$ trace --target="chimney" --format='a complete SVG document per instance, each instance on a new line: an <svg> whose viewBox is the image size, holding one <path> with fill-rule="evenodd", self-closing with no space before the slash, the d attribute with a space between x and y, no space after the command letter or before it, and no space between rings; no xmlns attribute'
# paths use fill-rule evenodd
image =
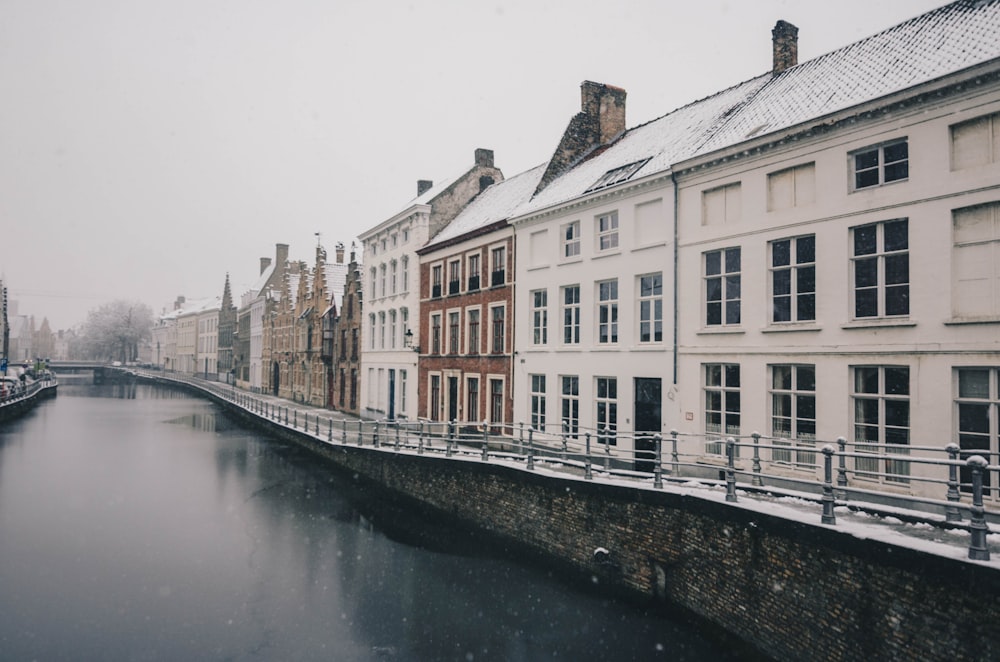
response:
<svg viewBox="0 0 1000 662"><path fill-rule="evenodd" d="M289 247L288 244L284 244L278 243L276 246L276 254L275 261L276 267L280 269L285 262L287 261L288 257L288 251Z"/></svg>
<svg viewBox="0 0 1000 662"><path fill-rule="evenodd" d="M777 75L789 68L797 65L797 41L798 27L779 19L772 31L773 61L772 74Z"/></svg>
<svg viewBox="0 0 1000 662"><path fill-rule="evenodd" d="M337 264L344 264L345 247L342 242L338 242L335 247L335 256Z"/></svg>
<svg viewBox="0 0 1000 662"><path fill-rule="evenodd" d="M271 259L267 257L260 257L260 274L263 274L265 270L269 267L271 263Z"/></svg>
<svg viewBox="0 0 1000 662"><path fill-rule="evenodd" d="M625 131L625 106L626 92L622 89L603 84L585 81L581 85L581 108L584 113L596 119L598 132L597 139L599 145L606 145Z"/></svg>
<svg viewBox="0 0 1000 662"><path fill-rule="evenodd" d="M474 153L475 163L478 166L490 168L494 167L494 154L492 150L480 148L477 148Z"/></svg>
<svg viewBox="0 0 1000 662"><path fill-rule="evenodd" d="M433 187L433 181L429 180L417 180L417 197L418 197L428 190Z"/></svg>
<svg viewBox="0 0 1000 662"><path fill-rule="evenodd" d="M185 302L186 301L184 296L178 296L174 304L174 310L178 310L182 307Z"/></svg>

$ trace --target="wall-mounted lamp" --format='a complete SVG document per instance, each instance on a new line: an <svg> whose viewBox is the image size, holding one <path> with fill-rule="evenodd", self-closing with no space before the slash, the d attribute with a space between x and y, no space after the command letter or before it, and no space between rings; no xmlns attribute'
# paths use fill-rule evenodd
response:
<svg viewBox="0 0 1000 662"><path fill-rule="evenodd" d="M411 329L407 329L404 335L404 347L412 349L415 352L419 353L420 349L419 345L413 346L413 337L414 335Z"/></svg>

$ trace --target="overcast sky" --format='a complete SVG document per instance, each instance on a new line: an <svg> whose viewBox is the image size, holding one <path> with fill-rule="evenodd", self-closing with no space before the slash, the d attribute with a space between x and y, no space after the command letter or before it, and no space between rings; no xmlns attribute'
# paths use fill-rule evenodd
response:
<svg viewBox="0 0 1000 662"><path fill-rule="evenodd" d="M417 179L443 180L470 167L476 147L493 149L497 166L509 177L547 160L580 103L579 84L587 79L627 89L627 125L634 126L771 69L771 29L779 18L798 25L800 63L943 4L940 0L619 0L615 2L522 0L409 2L389 0L0 0L0 271L22 313L48 318L54 330L82 323L88 310L117 298L140 299L159 312L181 294L190 299L221 294L227 271L236 295L257 277L260 256L273 256L275 243L289 243L292 258L312 261L318 231L329 251L401 210L415 196Z"/></svg>

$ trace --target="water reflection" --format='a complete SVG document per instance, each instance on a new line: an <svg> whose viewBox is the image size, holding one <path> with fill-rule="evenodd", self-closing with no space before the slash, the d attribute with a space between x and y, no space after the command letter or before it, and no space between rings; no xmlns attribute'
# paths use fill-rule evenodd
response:
<svg viewBox="0 0 1000 662"><path fill-rule="evenodd" d="M242 428L210 404L167 389L138 385L132 398L117 395L119 385L73 387L0 434L0 644L5 659L531 660L736 659L732 654L664 618L567 588L546 574L489 554L473 537L425 519L332 469L300 448Z"/></svg>

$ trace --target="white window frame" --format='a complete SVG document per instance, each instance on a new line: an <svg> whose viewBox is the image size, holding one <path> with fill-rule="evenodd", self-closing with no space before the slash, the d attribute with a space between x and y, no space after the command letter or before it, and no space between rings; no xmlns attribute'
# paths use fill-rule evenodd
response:
<svg viewBox="0 0 1000 662"><path fill-rule="evenodd" d="M618 279L609 279L595 283L595 287L597 303L596 317L597 325L597 343L606 345L618 343L619 309L619 296Z"/></svg>
<svg viewBox="0 0 1000 662"><path fill-rule="evenodd" d="M638 305L637 310L639 318L637 327L638 331L638 343L643 344L662 344L663 340L663 276L662 271L638 276L636 293ZM657 293L657 278L659 291Z"/></svg>
<svg viewBox="0 0 1000 662"><path fill-rule="evenodd" d="M529 299L531 307L531 316L532 332L531 341L533 345L547 345L548 319L547 289L540 289L529 292Z"/></svg>
<svg viewBox="0 0 1000 662"><path fill-rule="evenodd" d="M850 397L852 405L852 436L855 454L868 453L885 456L895 453L904 456L909 454L911 413L912 373L908 365L850 365ZM909 461L854 457L854 473L857 478L876 481L885 484L909 484ZM891 392L887 371L906 371L906 393ZM862 378L858 371L865 371L869 377L874 370L876 375L875 390L862 391L857 388ZM893 417L901 413L905 404L906 426ZM899 439L905 437L905 441L890 442L890 437ZM875 435L876 439L870 439L871 433ZM864 429L869 435L860 434ZM886 474L896 474L895 478Z"/></svg>
<svg viewBox="0 0 1000 662"><path fill-rule="evenodd" d="M961 450L959 459L963 461L977 454L987 460L988 464L994 466L999 463L1000 447L1000 369L996 366L957 366L953 371L954 438ZM986 372L986 390L963 388L962 375L976 372ZM1000 497L994 474L986 471L983 475L984 498L995 500ZM963 465L960 469L960 483L963 492L971 492L971 470ZM979 420L980 429L962 429L963 421L968 422L974 417Z"/></svg>
<svg viewBox="0 0 1000 662"><path fill-rule="evenodd" d="M739 437L742 422L741 375L741 366L737 363L710 363L702 365L702 377L704 429L706 436L706 455L725 455L725 439L729 437ZM740 452L737 446L736 455Z"/></svg>
<svg viewBox="0 0 1000 662"><path fill-rule="evenodd" d="M804 322L816 322L816 263L815 234L783 238L768 243L769 265L769 293L771 305L769 319L769 324L776 325ZM783 251L776 250L777 245L788 243L787 262L779 264L778 260L783 260ZM787 319L776 319L779 315L779 308L782 312L787 299ZM808 290L810 273L812 284L812 290Z"/></svg>
<svg viewBox="0 0 1000 662"><path fill-rule="evenodd" d="M769 392L771 405L770 425L772 438L772 462L814 471L816 467L816 373L815 364L775 364L769 366L770 380ZM788 424L775 425L779 420Z"/></svg>
<svg viewBox="0 0 1000 662"><path fill-rule="evenodd" d="M850 228L850 276L851 288L850 293L852 320L865 320L891 318L905 318L909 316L911 297L909 258L909 228L908 219L900 218L861 225ZM906 244L904 248L894 248L886 249L886 226L904 227L906 231ZM861 230L875 229L875 246L872 252L858 253L858 235ZM864 300L870 300L869 293L874 293L875 299L874 315L859 315L859 293L864 294ZM888 282L896 270L893 265L902 264L900 257L905 259L907 278L906 282ZM906 311L898 312L900 304L895 297L890 298L890 294L897 295L903 293ZM891 303L895 312L888 312Z"/></svg>
<svg viewBox="0 0 1000 662"><path fill-rule="evenodd" d="M735 327L740 326L742 319L741 305L742 293L742 254L740 245L703 252L702 257L703 265L702 269L704 293L703 300L705 306L703 319L705 327ZM719 255L718 272L712 265L712 255ZM718 321L714 321L713 308L718 306ZM735 263L729 260L735 254Z"/></svg>
<svg viewBox="0 0 1000 662"><path fill-rule="evenodd" d="M595 427L598 441L607 445L613 446L617 445L618 407L618 386L616 377L609 377L599 376L594 378L594 405Z"/></svg>
<svg viewBox="0 0 1000 662"><path fill-rule="evenodd" d="M581 252L581 224L579 220L576 220L563 225L560 229L560 240L561 258L564 260L570 260L579 259Z"/></svg>
<svg viewBox="0 0 1000 662"><path fill-rule="evenodd" d="M546 374L529 374L529 402L530 424L534 430L544 433L546 428Z"/></svg>
<svg viewBox="0 0 1000 662"><path fill-rule="evenodd" d="M480 306L467 307L465 311L466 353L470 355L478 355L482 353L482 310ZM475 320L476 329L475 334L473 334L473 320Z"/></svg>
<svg viewBox="0 0 1000 662"><path fill-rule="evenodd" d="M595 250L599 253L605 253L620 250L619 219L618 210L614 210L595 217Z"/></svg>
<svg viewBox="0 0 1000 662"><path fill-rule="evenodd" d="M560 296L562 315L562 345L579 345L581 341L581 297L582 289L579 284L562 286L560 290ZM575 301L568 302L566 297L571 291L575 291Z"/></svg>
<svg viewBox="0 0 1000 662"><path fill-rule="evenodd" d="M569 438L577 439L579 435L580 411L579 375L559 375L560 410L560 426L562 430L564 425Z"/></svg>
<svg viewBox="0 0 1000 662"><path fill-rule="evenodd" d="M890 184L908 180L909 166L908 137L903 137L851 151L849 156L851 192L873 189ZM876 180L870 183L861 184L862 173L875 175ZM899 146L904 146L905 158L899 158ZM872 156L876 157L874 161L861 162L863 158ZM905 170L905 174L900 174L900 170ZM886 155L887 150L891 153Z"/></svg>

